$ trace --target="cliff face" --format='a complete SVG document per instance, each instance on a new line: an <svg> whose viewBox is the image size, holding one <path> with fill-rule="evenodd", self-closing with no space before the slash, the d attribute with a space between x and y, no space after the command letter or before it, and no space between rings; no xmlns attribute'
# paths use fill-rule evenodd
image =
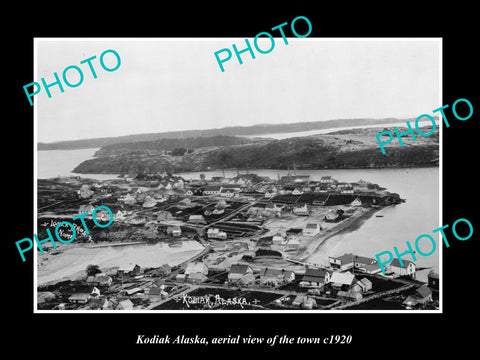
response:
<svg viewBox="0 0 480 360"><path fill-rule="evenodd" d="M417 141L413 142L410 136L401 138L406 145L402 148L396 138L385 147L387 155L383 155L374 136L385 129L363 129L345 130L328 134L277 140L263 140L252 143L217 146L201 147L183 156L162 155L151 151L150 144L146 144L147 149L138 148L133 152L128 152L110 156L103 156L83 162L72 171L79 173L154 173L165 170L171 172L205 171L222 168L261 168L284 169L290 168L305 169L340 168L374 168L438 166L439 152L438 132L428 137L417 136ZM105 154L110 152L100 150L98 154Z"/></svg>

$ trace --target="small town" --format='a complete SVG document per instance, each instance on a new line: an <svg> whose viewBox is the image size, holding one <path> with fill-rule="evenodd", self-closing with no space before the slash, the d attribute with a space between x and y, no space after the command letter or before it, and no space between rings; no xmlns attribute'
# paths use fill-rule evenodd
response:
<svg viewBox="0 0 480 360"><path fill-rule="evenodd" d="M428 273L428 283L416 280L417 264L403 259L403 266L395 258L387 267L385 276L371 254L347 252L336 256L326 254L329 263L317 264L307 261L322 243L339 232L346 231L356 222L372 216L382 217L378 212L385 207L403 203L400 196L363 179L353 182L343 182L326 175L314 181L307 175L291 174L272 179L248 172L229 178L213 175L209 180L201 173L199 179L188 179L168 173L125 175L115 179L101 181L75 176L38 180L38 235L46 237L45 228L83 213L91 213L96 206L106 205L114 212L114 222L108 229L98 228L85 216L91 234L79 231L74 242L55 249L47 246L44 254L38 254L37 270L46 280L37 283L37 305L39 310L350 310L390 310L439 309L439 273L434 268ZM109 266L89 261L86 255L78 255L79 250L99 252L150 245L157 263L132 262ZM62 271L53 266L63 258L79 268L75 274L61 276ZM197 243L200 250L187 258L174 257L185 243ZM168 249L171 259L161 255L162 249ZM61 232L62 236L70 237L68 228Z"/></svg>

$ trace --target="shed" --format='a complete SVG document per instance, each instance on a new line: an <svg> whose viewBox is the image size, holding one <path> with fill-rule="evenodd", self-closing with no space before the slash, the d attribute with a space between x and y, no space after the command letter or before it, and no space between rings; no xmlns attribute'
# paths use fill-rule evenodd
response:
<svg viewBox="0 0 480 360"><path fill-rule="evenodd" d="M135 276L139 274L141 269L139 265L131 263L129 263L129 264L118 267L120 268L117 270L117 274L122 275Z"/></svg>
<svg viewBox="0 0 480 360"><path fill-rule="evenodd" d="M68 298L69 302L80 304L86 304L91 297L91 294L89 293L74 293Z"/></svg>

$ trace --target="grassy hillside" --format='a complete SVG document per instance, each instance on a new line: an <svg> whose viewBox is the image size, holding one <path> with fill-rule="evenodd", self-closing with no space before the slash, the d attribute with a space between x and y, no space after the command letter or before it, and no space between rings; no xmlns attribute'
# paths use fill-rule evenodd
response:
<svg viewBox="0 0 480 360"><path fill-rule="evenodd" d="M292 168L303 169L411 167L438 166L439 146L438 132L429 137L417 137L416 143L409 137L404 137L403 141L407 145L401 148L397 140L386 146L386 155L383 155L375 139L375 134L385 129L376 129L365 129L345 130L329 134L285 139L281 140L265 140L254 143L238 144L226 146L213 146L202 148L197 148L191 153L181 156L174 156L154 154L145 149L113 156L104 156L84 162L75 168L73 172L84 173L133 173L140 172L153 173L166 170L173 172L202 171L225 168L262 168L283 169Z"/></svg>
<svg viewBox="0 0 480 360"><path fill-rule="evenodd" d="M340 127L357 126L377 124L384 124L407 121L411 119L404 119L402 120L393 118L377 119L363 119L344 119L309 122L301 122L285 124L261 124L250 126L235 126L216 129L177 131L155 133L139 134L114 137L108 137L48 143L38 143L37 150L50 150L96 148L104 147L112 144L154 141L161 139L173 139L199 137L209 137L221 135L231 136L242 135L260 136L264 134L296 132Z"/></svg>

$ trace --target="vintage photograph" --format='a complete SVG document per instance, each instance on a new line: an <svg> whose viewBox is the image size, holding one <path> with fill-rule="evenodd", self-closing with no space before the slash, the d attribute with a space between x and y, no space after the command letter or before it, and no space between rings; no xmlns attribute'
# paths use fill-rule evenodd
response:
<svg viewBox="0 0 480 360"><path fill-rule="evenodd" d="M442 106L442 40L438 38L292 38L275 37L273 50L266 54L244 38L35 38L35 86L31 89L35 120L35 231L42 250L34 246L35 312L346 312L441 312L442 239L434 230L442 226L441 114L433 111ZM436 251L425 257L433 246L426 240L416 249L415 240L424 233L436 239ZM220 69L215 53L223 48L233 55ZM269 37L258 39L262 50L271 47ZM408 252L407 240L414 248Z"/></svg>

